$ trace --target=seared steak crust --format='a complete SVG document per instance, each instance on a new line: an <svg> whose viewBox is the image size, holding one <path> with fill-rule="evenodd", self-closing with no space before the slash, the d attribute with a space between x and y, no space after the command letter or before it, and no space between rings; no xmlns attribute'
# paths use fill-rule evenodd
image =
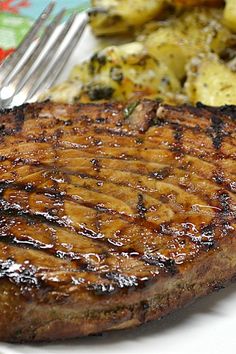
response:
<svg viewBox="0 0 236 354"><path fill-rule="evenodd" d="M126 108L123 104L92 104L71 106L48 102L32 104L1 112L0 119L0 305L0 339L8 341L28 341L49 340L81 336L108 330L131 327L165 315L198 297L219 288L236 275L236 107L211 108L202 105L194 106L171 107L150 101L143 101Z"/></svg>

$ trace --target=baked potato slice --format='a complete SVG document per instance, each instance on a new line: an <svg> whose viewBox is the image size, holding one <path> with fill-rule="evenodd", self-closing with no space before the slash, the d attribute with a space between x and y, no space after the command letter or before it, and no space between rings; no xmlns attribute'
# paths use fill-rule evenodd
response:
<svg viewBox="0 0 236 354"><path fill-rule="evenodd" d="M236 105L236 73L232 71L222 62L215 56L212 55L207 57L199 59L195 58L189 66L188 73L188 78L186 84L186 91L191 103L201 102L207 105L214 106L229 105L231 104Z"/></svg>
<svg viewBox="0 0 236 354"><path fill-rule="evenodd" d="M91 3L94 10L91 12L90 19L90 23L96 35L109 35L130 32L131 27L135 27L143 24L158 16L162 11L165 0L147 0L149 1L141 0L92 0Z"/></svg>

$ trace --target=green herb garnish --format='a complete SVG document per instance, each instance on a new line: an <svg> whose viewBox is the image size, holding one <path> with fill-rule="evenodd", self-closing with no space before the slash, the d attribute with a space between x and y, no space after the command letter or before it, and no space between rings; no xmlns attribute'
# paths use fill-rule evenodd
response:
<svg viewBox="0 0 236 354"><path fill-rule="evenodd" d="M140 101L136 101L134 102L133 102L126 107L124 109L124 116L126 120L133 112L138 105L139 105Z"/></svg>

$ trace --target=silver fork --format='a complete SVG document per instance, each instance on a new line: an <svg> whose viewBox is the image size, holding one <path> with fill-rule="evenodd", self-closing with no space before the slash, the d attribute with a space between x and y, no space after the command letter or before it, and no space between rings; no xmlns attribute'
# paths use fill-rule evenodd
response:
<svg viewBox="0 0 236 354"><path fill-rule="evenodd" d="M56 2L51 2L39 17L23 41L18 47L15 52L6 59L0 66L0 109L2 109L22 104L30 100L37 98L42 91L48 89L54 84L80 38L88 22L88 17L85 13L82 17L73 13L63 26L59 26L60 22L65 14L65 10L60 11L47 26L44 30L43 28L54 8Z"/></svg>

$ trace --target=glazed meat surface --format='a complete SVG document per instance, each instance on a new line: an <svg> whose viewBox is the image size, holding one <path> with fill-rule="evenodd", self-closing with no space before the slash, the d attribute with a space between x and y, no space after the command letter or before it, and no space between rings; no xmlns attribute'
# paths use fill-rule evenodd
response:
<svg viewBox="0 0 236 354"><path fill-rule="evenodd" d="M7 341L37 341L76 337L116 329L132 327L163 316L195 299L221 287L236 276L236 108L232 106L212 108L201 105L173 107L150 101L141 101L129 105L117 104L81 104L72 106L48 102L32 104L1 112L0 121L1 136L0 145L0 313L0 339Z"/></svg>

